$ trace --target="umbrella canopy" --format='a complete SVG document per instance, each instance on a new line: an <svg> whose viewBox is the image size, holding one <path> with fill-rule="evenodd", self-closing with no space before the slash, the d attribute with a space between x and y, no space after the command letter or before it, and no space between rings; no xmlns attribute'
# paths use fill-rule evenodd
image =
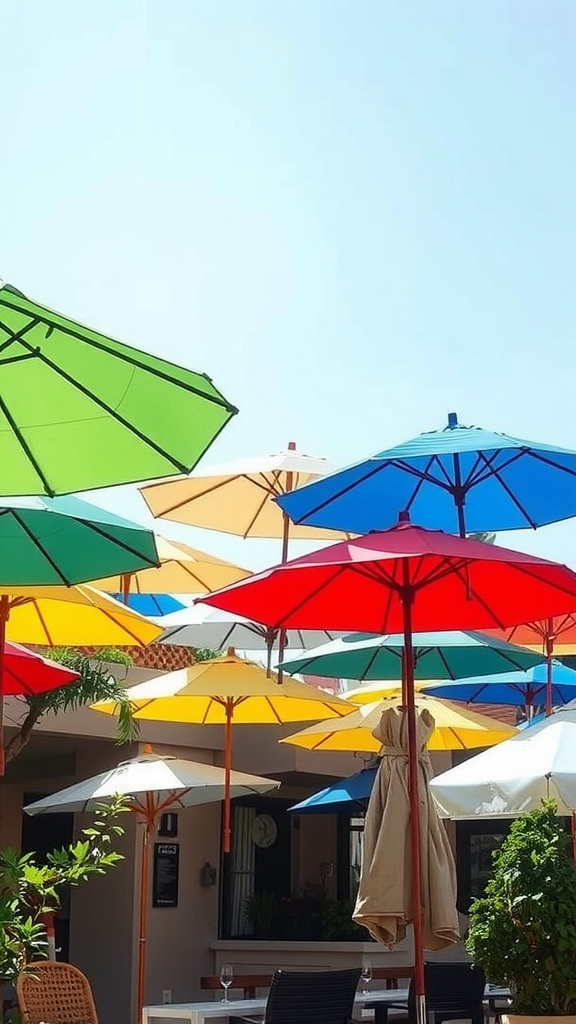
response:
<svg viewBox="0 0 576 1024"><path fill-rule="evenodd" d="M170 540L156 535L156 542L160 566L145 569L108 578L98 579L97 586L105 591L120 592L124 595L135 594L158 593L203 594L250 576L251 572L215 556L190 547L183 543Z"/></svg>
<svg viewBox="0 0 576 1024"><path fill-rule="evenodd" d="M206 376L180 367L112 339L26 298L16 288L0 282L0 457L3 495L61 494L185 473L193 468L236 411Z"/></svg>
<svg viewBox="0 0 576 1024"><path fill-rule="evenodd" d="M551 714L553 702L553 659L555 654L559 656L576 654L576 614L567 613L563 615L549 616L524 622L510 629L490 632L512 642L524 644L542 652L547 657L546 713Z"/></svg>
<svg viewBox="0 0 576 1024"><path fill-rule="evenodd" d="M380 700L359 706L345 717L330 721L320 721L296 733L284 738L280 742L311 750L381 753L382 743L378 729L383 712L388 709L402 707L402 696L398 692ZM428 748L434 751L481 748L498 744L516 733L514 728L489 717L478 714L460 705L429 696L421 692L415 698L415 706L418 712L427 710L432 717L434 726L427 740Z"/></svg>
<svg viewBox="0 0 576 1024"><path fill-rule="evenodd" d="M7 640L47 647L84 645L99 646L119 646L146 645L154 641L161 633L161 627L88 585L68 587L16 587L4 588L0 603L3 613L0 617L0 623L4 623Z"/></svg>
<svg viewBox="0 0 576 1024"><path fill-rule="evenodd" d="M514 646L479 633L453 631L441 633L415 633L413 639L415 679L458 679L474 672L480 674L509 669L525 669L538 663L538 655L529 650ZM305 655L282 662L282 669L290 674L309 672L318 676L365 681L390 679L395 680L402 679L403 634L386 635L350 634L322 646L308 651Z"/></svg>
<svg viewBox="0 0 576 1024"><path fill-rule="evenodd" d="M224 791L224 768L171 757L162 757L149 753L120 763L114 768L48 796L27 806L24 811L32 815L55 812L86 812L96 810L104 802L120 795L131 797L130 807L145 817L149 815L151 804L147 797L152 795L156 818L159 808L165 810L167 806L177 809L223 800ZM278 781L239 772L231 772L231 798L264 793L279 787Z"/></svg>
<svg viewBox="0 0 576 1024"><path fill-rule="evenodd" d="M224 770L218 767L172 758L147 754L119 764L116 768L51 795L25 807L26 812L32 815L54 812L72 812L96 809L101 803L121 795L131 796L130 809L139 815L144 824L142 843L138 961L137 1005L136 1024L141 1023L144 994L147 924L150 835L155 828L160 814L168 808L182 808L222 800L224 792ZM233 771L230 781L230 790L233 797L265 793L280 786L276 781Z"/></svg>
<svg viewBox="0 0 576 1024"><path fill-rule="evenodd" d="M223 650L231 646L243 650L267 650L270 661L271 653L279 632L243 617L198 603L166 617L163 621L164 631L159 642L177 646L194 647L205 647L215 650ZM284 646L302 649L320 644L333 639L335 635L326 630L287 630L284 635Z"/></svg>
<svg viewBox="0 0 576 1024"><path fill-rule="evenodd" d="M420 852L418 776L414 687L413 631L500 627L572 610L576 596L576 575L565 567L520 553L416 527L407 522L407 513L402 513L400 523L391 529L334 545L268 570L205 598L208 604L253 618L275 628L320 628L369 631L377 633L404 632L404 665L403 696L407 711L409 735L408 753L411 807L413 905L420 906ZM415 981L419 1024L424 1024L424 963L422 939L422 921L417 913L414 921Z"/></svg>
<svg viewBox="0 0 576 1024"><path fill-rule="evenodd" d="M139 594L129 593L126 600L124 593L111 593L114 600L123 602L143 616L162 618L182 609L184 605L170 594Z"/></svg>
<svg viewBox="0 0 576 1024"><path fill-rule="evenodd" d="M350 813L355 804L359 810L364 810L370 797L376 775L377 767L363 769L357 773L347 778L339 780L328 787L314 794L288 809L291 812L300 814L305 813L313 813L336 814L342 811Z"/></svg>
<svg viewBox="0 0 576 1024"><path fill-rule="evenodd" d="M312 720L318 717L336 717L348 714L349 704L312 686L290 680L280 685L275 678L269 678L261 666L238 657L230 650L226 655L167 674L130 688L126 692L132 706L133 716L138 719L187 723L224 724L226 728L225 750L226 772L230 773L232 750L232 724L278 724ZM230 810L228 793L225 798L224 853L230 850ZM100 702L92 706L97 710L113 714L118 710L113 702Z"/></svg>
<svg viewBox="0 0 576 1024"><path fill-rule="evenodd" d="M6 642L4 647L3 664L2 696L15 695L19 696L23 695L28 696L47 692L80 679L79 673L48 659L17 644Z"/></svg>
<svg viewBox="0 0 576 1024"><path fill-rule="evenodd" d="M576 452L459 424L455 413L450 413L445 429L429 432L386 450L278 499L279 504L295 523L363 533L386 528L395 522L399 508L408 509L413 517L431 528L460 533L534 528L576 515Z"/></svg>
<svg viewBox="0 0 576 1024"><path fill-rule="evenodd" d="M462 679L454 683L437 683L426 687L426 693L442 698L472 703L497 704L505 704L531 707L545 703L547 683L547 663L542 663L527 671L499 673L491 676L478 676ZM554 705L565 704L576 698L576 672L556 661L552 665L552 700Z"/></svg>
<svg viewBox="0 0 576 1024"><path fill-rule="evenodd" d="M391 529L335 544L268 569L201 599L206 604L249 617L275 628L355 630L383 633L405 632L407 611L412 625L408 632L430 630L500 628L536 618L538 607L543 615L559 615L576 606L576 574L564 566L524 553L428 530L404 521Z"/></svg>
<svg viewBox="0 0 576 1024"><path fill-rule="evenodd" d="M364 848L360 881L353 919L368 930L376 940L390 947L405 938L407 925L413 922L415 901L410 883L412 854L410 844L407 754L408 748L407 718L399 708L388 708L382 715L375 732L383 751L367 812L364 831ZM426 745L434 729L434 721L428 710L422 708L417 715L418 766L420 775L420 834L424 837L421 853L421 882L422 934L424 949L441 950L459 940L459 932L456 905L456 869L449 841L428 789L432 771Z"/></svg>
<svg viewBox="0 0 576 1024"><path fill-rule="evenodd" d="M35 497L0 499L0 585L32 586L69 585L85 582L113 571L131 572L159 565L153 532L74 497L51 498Z"/></svg>
<svg viewBox="0 0 576 1024"><path fill-rule="evenodd" d="M543 799L553 798L558 804L559 813L567 815L576 811L576 707L567 707L524 730L498 747L482 753L438 776L430 786L442 814L447 817L464 818L511 816L537 809Z"/></svg>
<svg viewBox="0 0 576 1024"><path fill-rule="evenodd" d="M153 515L194 526L241 536L279 539L284 537L288 522L274 499L317 478L333 472L337 468L324 459L298 453L292 441L286 450L276 454L237 460L197 470L187 478L145 486L141 492ZM334 531L310 527L290 528L290 539L307 540L335 539Z"/></svg>

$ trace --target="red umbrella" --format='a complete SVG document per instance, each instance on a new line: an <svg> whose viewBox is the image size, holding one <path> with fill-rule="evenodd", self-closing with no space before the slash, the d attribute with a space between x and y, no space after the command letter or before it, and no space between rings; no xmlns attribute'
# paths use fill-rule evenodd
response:
<svg viewBox="0 0 576 1024"><path fill-rule="evenodd" d="M2 696L28 696L40 694L55 689L79 679L79 673L46 658L37 653L33 652L18 644L6 641L4 646Z"/></svg>
<svg viewBox="0 0 576 1024"><path fill-rule="evenodd" d="M30 696L46 692L75 681L80 678L78 673L45 658L15 643L4 641L2 657L2 684L0 692L0 722L2 718L2 704L5 696ZM4 773L4 749L0 746L0 774Z"/></svg>
<svg viewBox="0 0 576 1024"><path fill-rule="evenodd" d="M404 512L398 526L333 545L269 569L203 598L203 602L244 616L274 628L316 628L383 633L404 633L404 669L403 692L408 718L410 799L412 809L418 806L418 771L414 693L413 631L498 628L571 611L576 607L576 574L564 566L529 555L413 526ZM423 951L421 905L421 882L419 816L412 811L411 823L415 964L415 985L418 1023L425 1024Z"/></svg>

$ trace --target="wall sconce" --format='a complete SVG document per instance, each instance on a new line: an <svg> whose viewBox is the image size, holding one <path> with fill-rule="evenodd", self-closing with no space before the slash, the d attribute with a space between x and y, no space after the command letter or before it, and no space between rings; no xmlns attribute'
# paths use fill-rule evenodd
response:
<svg viewBox="0 0 576 1024"><path fill-rule="evenodd" d="M217 877L217 873L216 868L212 867L207 861L200 870L199 877L200 875L200 885L204 888L209 888L216 885Z"/></svg>
<svg viewBox="0 0 576 1024"><path fill-rule="evenodd" d="M174 812L166 812L161 815L158 827L158 836L174 838L178 836L178 815Z"/></svg>

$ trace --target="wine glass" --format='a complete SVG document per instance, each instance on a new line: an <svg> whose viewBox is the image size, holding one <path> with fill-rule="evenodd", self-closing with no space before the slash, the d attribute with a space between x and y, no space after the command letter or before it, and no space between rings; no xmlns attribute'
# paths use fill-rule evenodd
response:
<svg viewBox="0 0 576 1024"><path fill-rule="evenodd" d="M370 989L369 987L372 980L372 966L370 962L366 962L363 966L362 971L361 978L364 984L362 995L367 996L370 994Z"/></svg>
<svg viewBox="0 0 576 1024"><path fill-rule="evenodd" d="M228 989L233 980L233 966L230 964L224 964L221 969L220 974L220 982L224 990L224 997L222 1001L224 1003L228 1003Z"/></svg>

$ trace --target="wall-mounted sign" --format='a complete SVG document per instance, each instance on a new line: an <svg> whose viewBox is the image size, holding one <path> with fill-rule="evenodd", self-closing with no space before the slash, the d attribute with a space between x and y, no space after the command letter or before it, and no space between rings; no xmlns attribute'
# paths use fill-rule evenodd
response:
<svg viewBox="0 0 576 1024"><path fill-rule="evenodd" d="M155 843L154 848L153 877L153 898L152 903L153 907L178 907L179 867L179 844Z"/></svg>

